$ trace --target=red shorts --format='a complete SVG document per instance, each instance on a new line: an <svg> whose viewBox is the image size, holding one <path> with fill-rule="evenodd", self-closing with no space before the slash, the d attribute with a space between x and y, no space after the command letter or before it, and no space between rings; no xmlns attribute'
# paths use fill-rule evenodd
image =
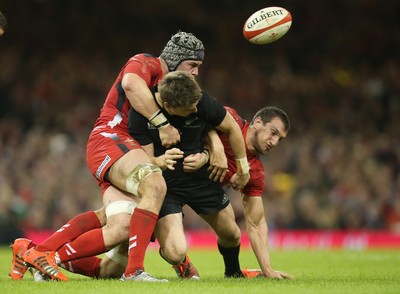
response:
<svg viewBox="0 0 400 294"><path fill-rule="evenodd" d="M86 159L89 169L93 176L95 176L103 192L112 184L104 180L104 176L106 172L114 163L118 159L131 150L141 148L140 144L130 136L128 132L119 128L99 127L93 130L90 135L88 140L86 154Z"/></svg>

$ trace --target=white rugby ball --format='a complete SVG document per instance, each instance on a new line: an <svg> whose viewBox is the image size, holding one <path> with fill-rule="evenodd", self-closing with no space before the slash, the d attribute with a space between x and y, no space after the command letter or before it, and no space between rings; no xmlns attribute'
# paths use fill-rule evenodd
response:
<svg viewBox="0 0 400 294"><path fill-rule="evenodd" d="M246 39L250 42L256 44L265 44L273 42L277 40L286 34L290 28L292 23L292 17L290 13L287 9L280 7L268 7L257 11L250 16L246 21L243 27L243 34Z"/></svg>

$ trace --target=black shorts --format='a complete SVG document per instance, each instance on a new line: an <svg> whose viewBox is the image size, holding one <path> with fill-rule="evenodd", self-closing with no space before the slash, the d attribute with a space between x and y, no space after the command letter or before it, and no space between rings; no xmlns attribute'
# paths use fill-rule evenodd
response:
<svg viewBox="0 0 400 294"><path fill-rule="evenodd" d="M208 173L185 173L185 175L174 181L167 181L167 191L165 199L159 214L159 219L167 215L182 212L182 206L187 205L193 209L198 214L209 215L217 212L228 206L230 202L219 182L216 182L208 178Z"/></svg>

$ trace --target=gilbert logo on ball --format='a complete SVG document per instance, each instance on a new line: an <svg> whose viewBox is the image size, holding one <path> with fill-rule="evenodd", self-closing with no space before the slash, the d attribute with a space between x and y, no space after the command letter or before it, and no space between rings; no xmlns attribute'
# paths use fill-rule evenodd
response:
<svg viewBox="0 0 400 294"><path fill-rule="evenodd" d="M257 11L250 16L246 21L243 28L243 34L246 39L250 42L256 44L265 44L273 42L277 40L286 34L290 28L292 23L292 17L289 11L284 8L280 7L268 7Z"/></svg>

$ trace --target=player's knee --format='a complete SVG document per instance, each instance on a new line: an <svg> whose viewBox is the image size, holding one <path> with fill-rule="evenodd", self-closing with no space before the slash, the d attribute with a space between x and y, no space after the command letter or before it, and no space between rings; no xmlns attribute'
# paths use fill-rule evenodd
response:
<svg viewBox="0 0 400 294"><path fill-rule="evenodd" d="M241 232L238 226L236 225L234 226L232 226L231 229L225 230L220 231L220 232L218 235L219 241L221 244L225 244L228 247L236 246L240 244Z"/></svg>
<svg viewBox="0 0 400 294"><path fill-rule="evenodd" d="M115 229L115 233L118 235L118 239L124 241L129 240L130 222L125 221L125 222L119 224Z"/></svg>
<svg viewBox="0 0 400 294"><path fill-rule="evenodd" d="M152 198L160 198L163 200L165 196L167 189L167 187L164 179L162 175L163 174L153 173L149 175L149 176L142 180L139 190L139 194L148 196Z"/></svg>
<svg viewBox="0 0 400 294"><path fill-rule="evenodd" d="M126 213L121 213L114 215L108 219L107 224L104 229L107 231L107 236L109 236L109 239L112 240L112 245L115 246L115 245L128 240L129 239L129 235L130 221L131 215Z"/></svg>
<svg viewBox="0 0 400 294"><path fill-rule="evenodd" d="M163 178L161 169L157 166L150 163L138 164L127 176L126 183L126 187L127 191L135 195L144 195L148 193L154 193L156 196L161 194L164 198L166 191L166 186L165 182Z"/></svg>
<svg viewBox="0 0 400 294"><path fill-rule="evenodd" d="M171 265L177 265L181 263L184 259L187 253L187 246L181 246L178 244L174 245L172 245L160 248L160 253L164 259L168 261Z"/></svg>

